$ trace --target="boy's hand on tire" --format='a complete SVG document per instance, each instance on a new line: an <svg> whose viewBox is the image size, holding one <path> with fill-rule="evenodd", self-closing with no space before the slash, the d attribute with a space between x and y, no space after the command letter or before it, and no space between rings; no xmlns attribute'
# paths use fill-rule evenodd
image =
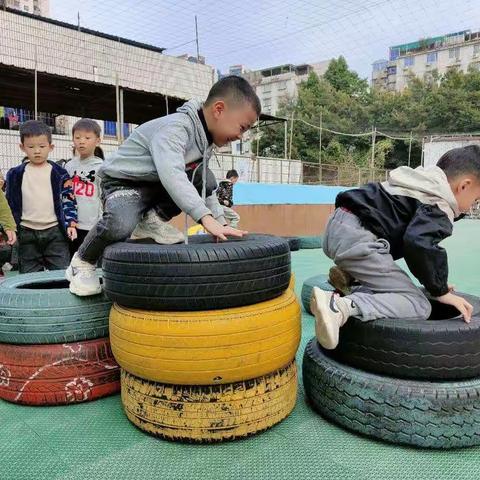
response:
<svg viewBox="0 0 480 480"><path fill-rule="evenodd" d="M239 230L235 229L231 227L222 225L209 214L201 219L201 223L207 232L221 240L227 240L227 236L242 237L248 233L247 231Z"/></svg>
<svg viewBox="0 0 480 480"><path fill-rule="evenodd" d="M453 306L463 315L465 322L469 323L473 312L473 307L471 304L461 297L450 292L435 299L441 303Z"/></svg>

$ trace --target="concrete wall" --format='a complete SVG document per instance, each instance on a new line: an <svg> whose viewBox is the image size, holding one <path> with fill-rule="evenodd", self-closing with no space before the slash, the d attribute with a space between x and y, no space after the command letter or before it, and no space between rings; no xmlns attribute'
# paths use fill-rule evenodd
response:
<svg viewBox="0 0 480 480"><path fill-rule="evenodd" d="M255 184L237 184L234 189L235 210L241 215L241 221L239 227L253 233L265 233L283 236L310 236L323 234L328 218L333 211L336 195L346 189L342 187L308 186L298 185L277 185ZM181 215L173 220L173 224L182 230L184 229L185 215ZM194 224L190 219L189 226Z"/></svg>
<svg viewBox="0 0 480 480"><path fill-rule="evenodd" d="M329 217L335 207L331 204L329 205L251 205L234 207L241 217L241 221L239 227L252 233L264 233L282 236L307 236L322 235ZM185 223L185 216L182 214L172 220L172 224L183 231ZM193 221L189 219L189 226L195 225Z"/></svg>

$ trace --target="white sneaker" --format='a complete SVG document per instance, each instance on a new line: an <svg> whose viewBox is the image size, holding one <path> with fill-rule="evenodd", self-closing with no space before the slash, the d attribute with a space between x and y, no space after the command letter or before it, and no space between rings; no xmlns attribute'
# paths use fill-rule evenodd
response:
<svg viewBox="0 0 480 480"><path fill-rule="evenodd" d="M146 213L141 221L137 225L130 238L136 240L149 238L160 244L175 244L184 242L185 238L182 232L168 223L161 220L156 212L152 209Z"/></svg>
<svg viewBox="0 0 480 480"><path fill-rule="evenodd" d="M101 293L102 289L98 276L96 274L96 266L88 262L82 260L78 257L78 253L75 253L68 268L66 270L65 275L67 280L70 281L70 292L78 296L89 296L99 294Z"/></svg>
<svg viewBox="0 0 480 480"><path fill-rule="evenodd" d="M339 340L339 335L340 327L345 323L348 318L344 313L342 308L337 304L337 300L344 300L331 292L325 291L315 286L312 292L310 303L311 312L316 318L315 329L317 339L321 346L326 349L333 349L337 347Z"/></svg>

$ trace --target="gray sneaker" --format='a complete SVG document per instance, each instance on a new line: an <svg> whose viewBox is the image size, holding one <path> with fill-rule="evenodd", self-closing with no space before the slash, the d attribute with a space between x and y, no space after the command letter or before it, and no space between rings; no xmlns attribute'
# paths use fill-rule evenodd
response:
<svg viewBox="0 0 480 480"><path fill-rule="evenodd" d="M96 273L96 266L88 262L82 260L78 257L78 253L75 253L68 268L67 269L65 275L67 280L70 281L70 292L78 296L89 296L99 294L103 291L98 277Z"/></svg>
<svg viewBox="0 0 480 480"><path fill-rule="evenodd" d="M184 242L185 238L182 232L168 223L162 221L156 212L152 209L146 213L141 221L137 225L131 236L131 239L136 240L149 238L160 244L175 244Z"/></svg>

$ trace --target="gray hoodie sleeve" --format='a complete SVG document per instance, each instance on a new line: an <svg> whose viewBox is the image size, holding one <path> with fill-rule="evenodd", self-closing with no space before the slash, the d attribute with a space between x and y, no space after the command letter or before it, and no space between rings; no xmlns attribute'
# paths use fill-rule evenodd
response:
<svg viewBox="0 0 480 480"><path fill-rule="evenodd" d="M161 182L177 206L183 211L193 218L197 223L202 217L213 214L206 205L195 188L190 182L185 171L185 151L188 141L188 134L186 129L183 125L176 123L172 123L161 128L154 136L151 141L151 151L153 160Z"/></svg>

